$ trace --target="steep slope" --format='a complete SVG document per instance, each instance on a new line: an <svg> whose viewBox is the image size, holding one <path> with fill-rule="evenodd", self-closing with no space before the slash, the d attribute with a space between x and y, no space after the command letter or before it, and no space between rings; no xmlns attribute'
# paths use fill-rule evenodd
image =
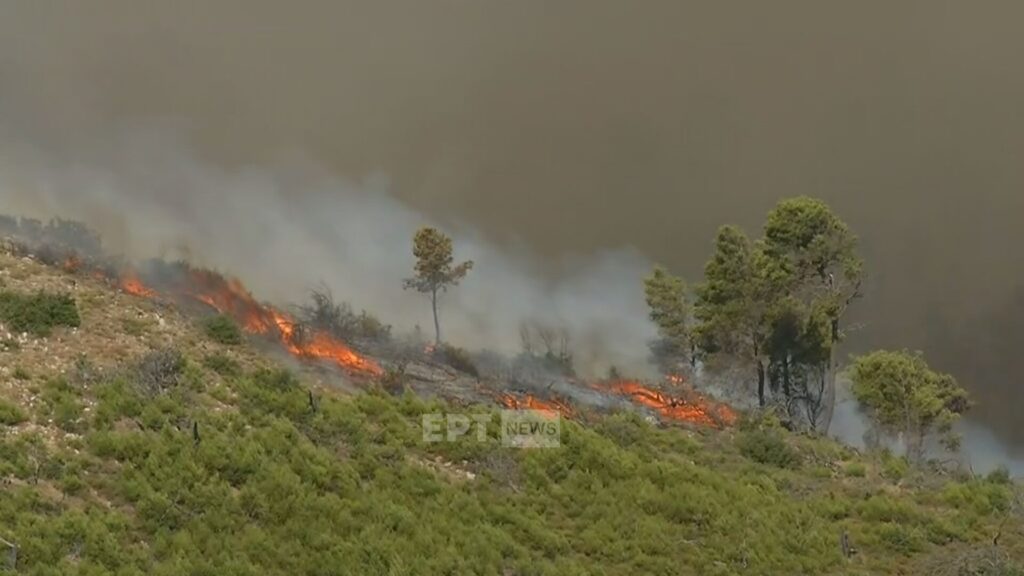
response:
<svg viewBox="0 0 1024 576"><path fill-rule="evenodd" d="M393 397L377 387L364 394L345 395L298 372L284 371L248 344L222 344L208 337L197 322L151 300L120 293L100 281L67 274L26 259L0 254L0 291L15 296L70 294L79 320L71 321L43 299L34 321L50 329L11 331L11 318L0 319L0 538L18 547L16 566L0 561L0 574L296 575L301 574L665 574L1013 574L1007 559L1024 555L1024 533L1015 486L999 474L982 480L907 469L901 459L863 456L828 441L789 434L765 419L725 431L657 427L632 414L589 415L563 422L560 448L526 450L501 447L495 417L484 442L471 433L453 442L425 442L421 422L424 414L467 411L405 394ZM467 410L487 414L495 408L479 405Z"/></svg>

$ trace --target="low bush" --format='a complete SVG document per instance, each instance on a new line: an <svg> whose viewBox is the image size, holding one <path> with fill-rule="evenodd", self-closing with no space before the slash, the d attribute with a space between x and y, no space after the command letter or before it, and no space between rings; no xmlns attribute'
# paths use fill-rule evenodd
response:
<svg viewBox="0 0 1024 576"><path fill-rule="evenodd" d="M441 346L440 353L440 359L453 368L460 371L475 377L479 377L479 372L469 353L464 349L446 343Z"/></svg>
<svg viewBox="0 0 1024 576"><path fill-rule="evenodd" d="M218 314L207 319L204 323L204 330L208 337L216 342L226 345L237 345L242 343L242 333L236 322L230 317L224 314Z"/></svg>
<svg viewBox="0 0 1024 576"><path fill-rule="evenodd" d="M11 426L17 425L27 420L27 417L23 410L18 406L10 402L0 398L0 424Z"/></svg>
<svg viewBox="0 0 1024 576"><path fill-rule="evenodd" d="M891 481L897 482L904 479L910 471L910 465L905 457L895 455L888 451L884 451L881 456L882 466L881 475L885 478Z"/></svg>
<svg viewBox="0 0 1024 576"><path fill-rule="evenodd" d="M63 378L55 378L47 381L43 388L41 396L43 403L41 415L53 421L58 427L66 432L80 432L82 428L83 407L79 393Z"/></svg>
<svg viewBox="0 0 1024 576"><path fill-rule="evenodd" d="M404 393L408 378L403 367L387 369L380 379L380 386L388 393L395 396L400 395Z"/></svg>
<svg viewBox="0 0 1024 576"><path fill-rule="evenodd" d="M330 291L327 287L311 291L311 303L299 307L299 318L302 325L310 329L326 332L342 340L361 340L377 343L388 342L391 338L391 327L365 311L356 314L348 303L336 303Z"/></svg>
<svg viewBox="0 0 1024 576"><path fill-rule="evenodd" d="M157 395L177 386L180 382L186 364L185 359L181 352L175 348L165 348L148 353L139 362L134 371L134 378L136 383L142 391L150 395Z"/></svg>
<svg viewBox="0 0 1024 576"><path fill-rule="evenodd" d="M49 335L53 328L58 326L79 327L81 321L75 301L70 295L41 292L30 295L6 290L0 292L0 318L12 332L27 332L40 337Z"/></svg>
<svg viewBox="0 0 1024 576"><path fill-rule="evenodd" d="M844 468L844 472L846 476L860 478L865 477L867 473L867 468L863 463L857 462L848 463Z"/></svg>
<svg viewBox="0 0 1024 576"><path fill-rule="evenodd" d="M238 376L241 372L241 367L239 363L233 359L223 354L215 353L205 357L203 361L203 365L211 370L224 377L233 377Z"/></svg>
<svg viewBox="0 0 1024 576"><path fill-rule="evenodd" d="M740 452L746 457L756 462L781 468L797 468L801 462L800 454L787 444L781 433L768 429L742 431L737 441Z"/></svg>

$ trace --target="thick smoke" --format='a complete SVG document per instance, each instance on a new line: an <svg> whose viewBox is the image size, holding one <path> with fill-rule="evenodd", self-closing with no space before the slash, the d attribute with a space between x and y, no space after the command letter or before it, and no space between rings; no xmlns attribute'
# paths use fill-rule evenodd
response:
<svg viewBox="0 0 1024 576"><path fill-rule="evenodd" d="M586 264L567 265L565 253L590 254L629 244L692 280L698 279L717 225L736 222L753 233L778 198L807 193L827 200L862 238L870 278L849 343L852 352L878 347L923 349L932 363L955 374L978 400L971 417L992 425L1011 445L1024 447L1017 400L1024 377L1024 255L1020 222L1024 209L1024 116L1019 113L1024 77L1019 73L1024 3L1009 0L982 3L872 0L841 5L803 0L767 2L626 2L614 0L427 2L420 0L240 0L159 2L56 0L48 2L0 2L0 123L17 141L40 145L65 174L77 162L112 170L107 144L123 129L162 118L179 124L187 157L215 182L269 188L244 197L275 196L267 190L285 189L287 210L314 210L320 220L343 217L319 209L332 185L280 184L280 171L266 168L281 150L300 150L339 176L387 173L394 198L459 234L464 247L482 234L547 294L574 282ZM447 301L446 318L454 331L458 304L486 274L480 269ZM186 214L202 205L160 198L161 214ZM231 206L260 222L274 221L253 208ZM130 230L114 218L106 229L126 237ZM314 244L328 243L338 232L324 232Z"/></svg>
<svg viewBox="0 0 1024 576"><path fill-rule="evenodd" d="M110 248L136 260L151 257L178 258L240 276L258 296L279 302L295 302L321 283L357 308L364 308L402 330L433 330L429 307L423 295L402 290L402 279L412 272L411 238L418 227L439 224L389 195L385 178L371 178L359 183L341 180L305 162L294 160L267 167L226 170L197 160L169 128L150 127L123 134L102 154L94 149L90 163L63 165L36 150L7 143L0 168L0 204L6 211L44 218L55 216L82 220L99 230ZM558 281L546 281L537 273L526 250L497 249L468 227L450 226L458 259L473 259L476 265L468 278L441 297L442 328L445 339L457 345L514 353L519 349L521 324L538 324L565 331L578 369L587 374L601 374L611 366L648 373L646 344L655 334L647 319L640 280L651 264L634 250L625 249L565 262L565 272Z"/></svg>

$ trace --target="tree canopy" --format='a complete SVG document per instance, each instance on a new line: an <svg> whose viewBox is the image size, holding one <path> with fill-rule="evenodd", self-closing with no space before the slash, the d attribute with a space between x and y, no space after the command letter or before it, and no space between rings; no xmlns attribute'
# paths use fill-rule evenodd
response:
<svg viewBox="0 0 1024 576"><path fill-rule="evenodd" d="M856 358L850 369L853 393L862 406L867 409L875 423L885 432L903 439L908 457L919 459L923 457L925 441L934 433L942 434L946 446L952 448L956 446L956 438L952 433L952 426L969 407L967 393L951 375L932 370L920 353L882 350Z"/></svg>
<svg viewBox="0 0 1024 576"><path fill-rule="evenodd" d="M863 264L857 252L857 240L848 227L821 201L804 196L780 201L767 215L763 237L753 242L738 226L728 225L719 228L711 257L704 267L704 280L696 288L692 314L686 305L684 282L658 267L645 281L645 291L652 319L665 339L676 343L675 334L684 335L697 354L704 357L726 356L755 368L757 380L757 396L759 405L779 404L791 418L798 418L811 426L827 430L831 419L835 382L835 350L843 335L841 320L852 301L860 295Z"/></svg>
<svg viewBox="0 0 1024 576"><path fill-rule="evenodd" d="M441 340L437 306L437 293L457 284L474 265L470 259L454 266L452 239L433 227L424 227L417 231L413 240L413 255L417 258L414 268L415 276L404 280L405 289L414 289L420 292L430 294L435 328L435 343L440 344Z"/></svg>

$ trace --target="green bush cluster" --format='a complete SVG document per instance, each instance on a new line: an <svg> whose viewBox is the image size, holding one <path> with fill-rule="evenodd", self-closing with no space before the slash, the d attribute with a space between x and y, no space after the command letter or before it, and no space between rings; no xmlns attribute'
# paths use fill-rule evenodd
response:
<svg viewBox="0 0 1024 576"><path fill-rule="evenodd" d="M769 429L756 429L741 432L737 441L740 452L748 458L756 462L781 468L797 468L801 462L800 454L786 442L781 432Z"/></svg>
<svg viewBox="0 0 1024 576"><path fill-rule="evenodd" d="M226 345L237 345L242 343L242 333L236 322L230 316L223 314L219 314L209 318L204 321L204 330L208 337L216 342Z"/></svg>
<svg viewBox="0 0 1024 576"><path fill-rule="evenodd" d="M1 398L0 399L0 424L8 426L14 426L26 421L28 418L24 411L19 406Z"/></svg>
<svg viewBox="0 0 1024 576"><path fill-rule="evenodd" d="M224 377L233 377L238 376L241 372L241 367L239 363L230 357L220 353L215 353L206 356L203 360L203 365Z"/></svg>
<svg viewBox="0 0 1024 576"><path fill-rule="evenodd" d="M58 326L79 327L81 321L75 301L70 295L41 292L29 294L5 290L0 292L0 318L7 326L9 330L16 332L27 332L40 337L49 335L53 328Z"/></svg>

